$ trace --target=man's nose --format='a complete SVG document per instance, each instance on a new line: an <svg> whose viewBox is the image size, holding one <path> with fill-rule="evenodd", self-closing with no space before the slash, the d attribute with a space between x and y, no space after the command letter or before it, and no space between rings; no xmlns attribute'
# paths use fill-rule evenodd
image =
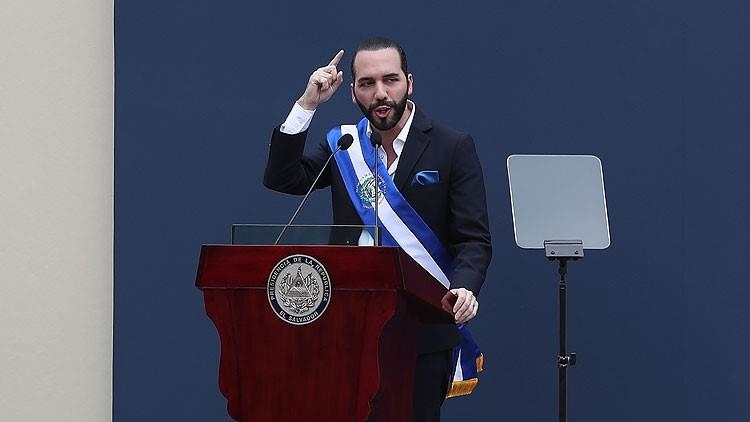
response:
<svg viewBox="0 0 750 422"><path fill-rule="evenodd" d="M378 100L384 100L388 98L388 95L385 86L382 82L377 82L376 85L375 98Z"/></svg>

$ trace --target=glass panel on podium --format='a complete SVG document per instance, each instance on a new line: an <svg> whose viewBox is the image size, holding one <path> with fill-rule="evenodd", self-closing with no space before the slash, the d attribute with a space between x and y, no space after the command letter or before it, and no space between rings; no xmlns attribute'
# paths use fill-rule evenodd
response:
<svg viewBox="0 0 750 422"><path fill-rule="evenodd" d="M348 245L355 246L359 245L361 239L366 239L370 242L362 243L372 245L376 226L342 225L296 225L286 226L282 224L232 224L231 243L237 245Z"/></svg>

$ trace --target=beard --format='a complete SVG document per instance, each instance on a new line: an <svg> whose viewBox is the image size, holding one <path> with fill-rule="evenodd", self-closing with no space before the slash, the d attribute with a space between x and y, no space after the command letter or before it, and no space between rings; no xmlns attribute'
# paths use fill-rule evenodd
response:
<svg viewBox="0 0 750 422"><path fill-rule="evenodd" d="M363 104L357 99L356 101L363 114L372 125L372 126L381 131L386 131L395 127L403 116L407 105L407 94L405 94L403 98L397 102L381 100L373 104L368 107ZM388 117L380 119L374 112L380 106L389 106L393 111Z"/></svg>

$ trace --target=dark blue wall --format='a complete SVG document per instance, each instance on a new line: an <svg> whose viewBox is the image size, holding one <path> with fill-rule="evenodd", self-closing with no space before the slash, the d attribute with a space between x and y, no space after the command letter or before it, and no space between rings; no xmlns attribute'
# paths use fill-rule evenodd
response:
<svg viewBox="0 0 750 422"><path fill-rule="evenodd" d="M539 252L520 250L514 245L504 158L511 153L583 153L599 155L604 165L612 239L609 250L588 252L585 260L571 265L569 276L569 345L581 360L569 373L570 419L578 421L750 421L747 351L750 347L750 286L745 254L750 196L747 189L750 122L750 9L746 2L719 1L703 6L700 1L529 0L480 6L471 2L407 2L360 4L336 0L303 4L214 1L116 1L115 395L114 414L116 421L216 421L228 418L217 386L218 338L193 284L200 244L228 242L231 222L285 222L299 199L267 191L260 183L270 128L282 121L313 69L326 63L339 48L350 50L363 38L381 33L403 42L415 80L415 102L433 117L473 134L485 169L495 253L473 328L487 358L486 370L474 395L446 403L444 417L451 422L463 413L479 421L539 421L556 419L557 290L555 269ZM344 88L316 114L311 130L319 135L335 123L354 122L361 116ZM329 222L328 194L320 191L304 211L300 222Z"/></svg>

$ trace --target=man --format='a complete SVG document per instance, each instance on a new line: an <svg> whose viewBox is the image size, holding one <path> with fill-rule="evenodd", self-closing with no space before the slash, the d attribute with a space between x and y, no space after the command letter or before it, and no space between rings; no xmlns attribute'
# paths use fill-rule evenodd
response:
<svg viewBox="0 0 750 422"><path fill-rule="evenodd" d="M403 221L417 220L425 236L439 243L435 248L443 248L451 263L445 266L445 282L457 299L452 309L457 324L465 323L476 315L479 305L476 297L483 283L492 254L482 170L471 137L448 128L428 118L409 98L413 91L413 75L408 72L406 55L398 44L386 38L371 38L359 45L352 59L351 69L353 81L350 86L352 101L358 105L365 117L357 128L350 126L332 130L324 141L310 155L302 155L308 128L316 108L331 98L343 82L343 72L337 67L345 51L340 50L330 62L312 73L303 94L294 105L286 121L273 132L264 184L271 189L294 194L305 194L335 147L335 141L343 131L349 131L360 138L369 138L375 131L381 135L382 146L376 150L382 162L379 185L395 187L384 196L396 195L394 201L406 201L392 208L409 208L410 215ZM449 387L453 371L452 350L461 340L455 324L421 324L414 390L413 421L439 421L441 404ZM349 152L336 154L336 159L323 173L316 188L331 186L334 224L358 225L374 223L369 217L375 198L359 200L354 191L362 186L362 178L355 187L351 180L357 181L350 169ZM407 248L399 234L394 234L382 212L381 221L392 243ZM372 245L373 238L364 232L347 240L349 244ZM362 156L369 143L361 142ZM378 199L385 207L390 199ZM352 148L360 148L360 141L356 140Z"/></svg>

